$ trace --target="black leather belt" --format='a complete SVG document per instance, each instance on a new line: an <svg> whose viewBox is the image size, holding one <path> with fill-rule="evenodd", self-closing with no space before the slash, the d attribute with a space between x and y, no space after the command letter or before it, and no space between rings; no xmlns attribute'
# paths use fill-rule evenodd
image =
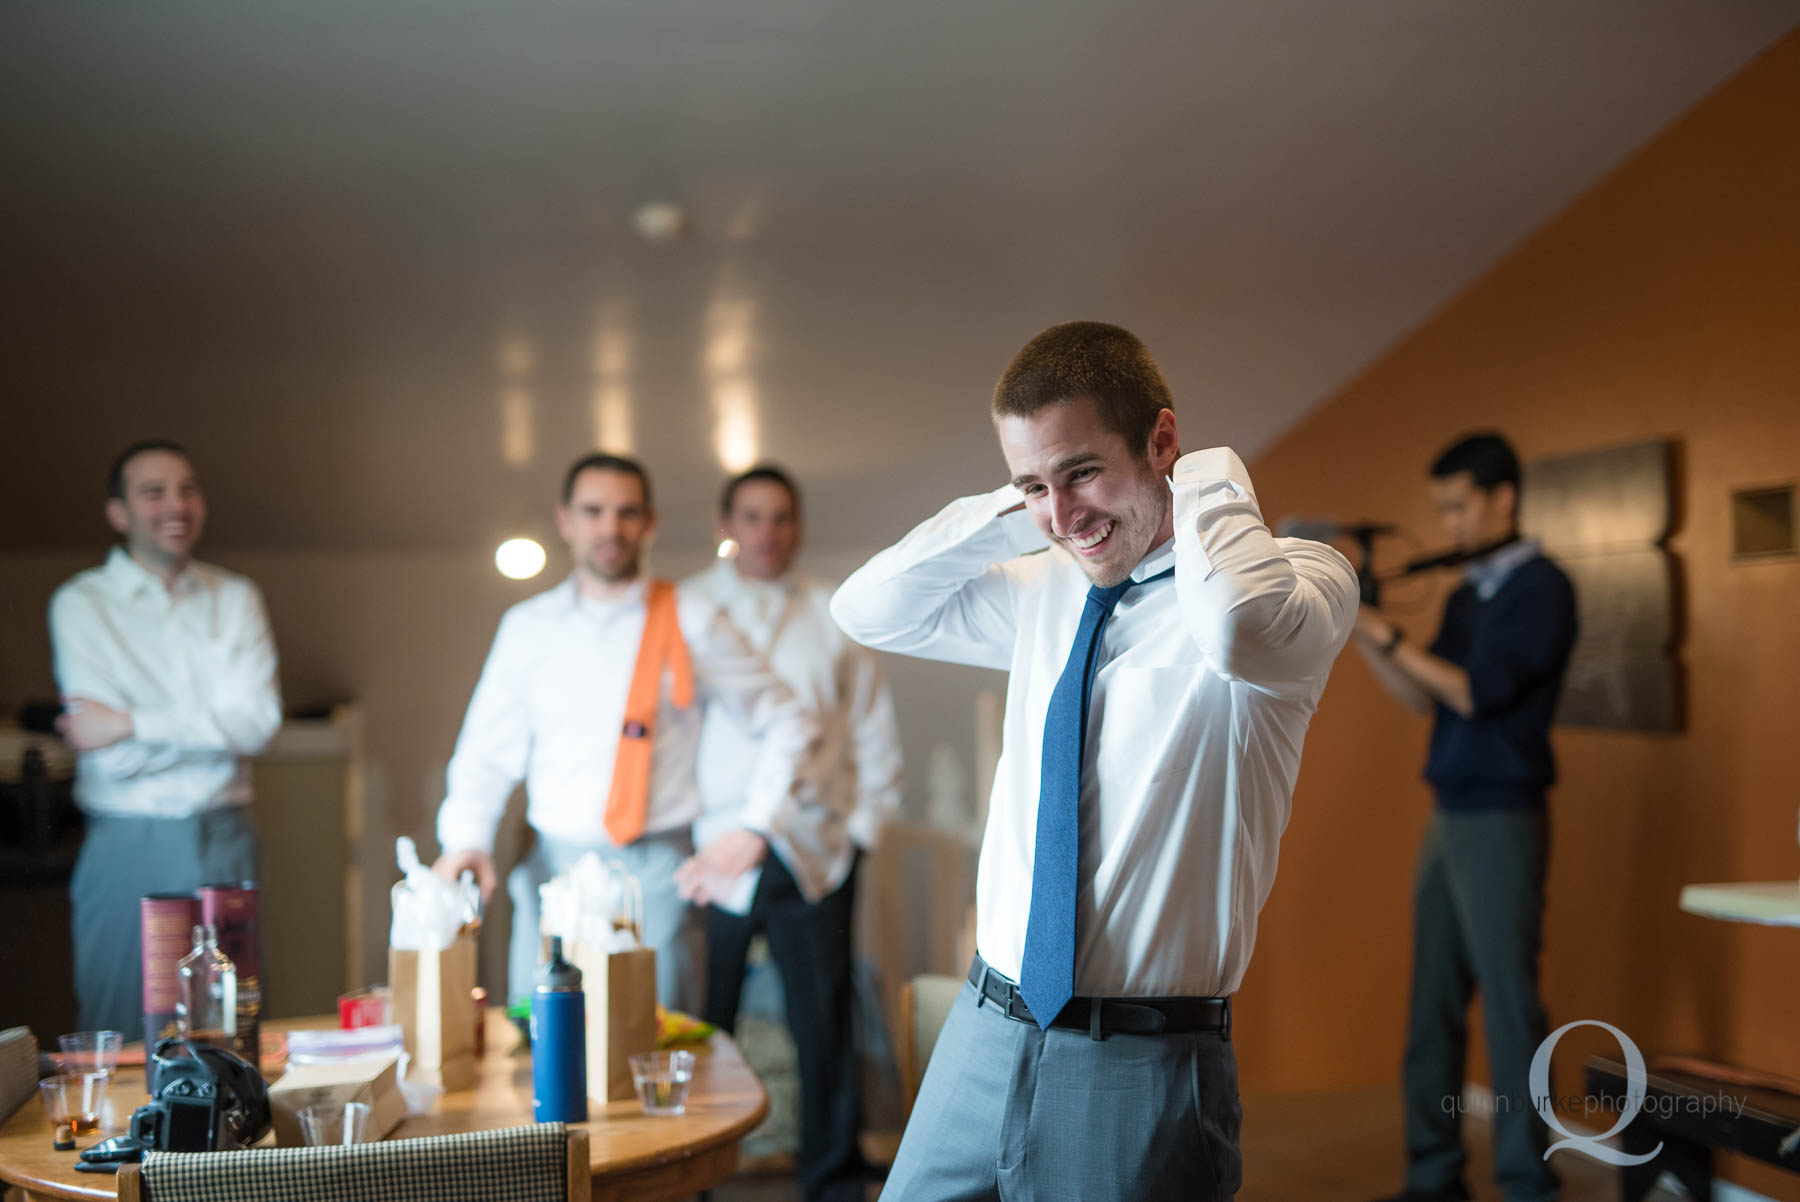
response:
<svg viewBox="0 0 1800 1202"><path fill-rule="evenodd" d="M1085 1030L1097 1041L1110 1034L1167 1034L1217 1032L1223 1040L1230 1040L1231 1014L1230 997L1104 998L1073 997L1052 1023L1052 1027ZM1037 1025L1016 985L975 956L967 979L978 991L978 1005L994 1004L1008 1019Z"/></svg>

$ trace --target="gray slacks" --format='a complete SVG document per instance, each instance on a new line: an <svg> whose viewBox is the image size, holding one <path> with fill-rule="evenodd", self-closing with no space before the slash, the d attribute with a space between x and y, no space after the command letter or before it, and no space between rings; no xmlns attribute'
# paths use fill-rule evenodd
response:
<svg viewBox="0 0 1800 1202"><path fill-rule="evenodd" d="M1507 1202L1545 1202L1558 1196L1558 1181L1544 1161L1548 1133L1529 1094L1529 1065L1548 1031L1540 997L1538 970L1548 846L1548 820L1542 810L1439 811L1430 819L1420 853L1415 884L1414 949L1409 1021L1403 1069L1409 1189L1428 1193L1461 1183L1466 1157L1460 1138L1460 1108L1468 1037L1467 1010L1476 990L1482 999L1495 1108L1493 1131L1494 1172Z"/></svg>
<svg viewBox="0 0 1800 1202"><path fill-rule="evenodd" d="M145 893L193 893L200 885L258 879L259 850L248 806L230 805L183 818L144 818L88 814L84 839L70 884L75 982L81 1030L119 1030L130 1040L143 1037L143 1013L140 900Z"/></svg>
<svg viewBox="0 0 1800 1202"><path fill-rule="evenodd" d="M1233 1045L1218 1034L1110 1035L1096 1042L1086 1031L1039 1028L1007 1018L965 984L937 1041L884 1192L885 1202L1230 1202L1242 1182L1238 1136L1241 1119Z"/></svg>
<svg viewBox="0 0 1800 1202"><path fill-rule="evenodd" d="M539 886L562 874L591 851L637 877L644 894L644 943L656 950L658 1003L694 1015L700 1014L704 996L705 927L702 913L678 896L673 877L676 868L694 852L690 833L684 829L646 835L626 847L580 845L549 840L539 834L531 851L508 876L507 887L514 911L509 954L509 1001L530 997L541 961Z"/></svg>

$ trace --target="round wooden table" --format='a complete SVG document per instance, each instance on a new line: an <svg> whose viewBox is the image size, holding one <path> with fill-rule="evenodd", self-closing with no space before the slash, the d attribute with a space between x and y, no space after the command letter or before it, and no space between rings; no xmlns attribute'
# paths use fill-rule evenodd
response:
<svg viewBox="0 0 1800 1202"><path fill-rule="evenodd" d="M721 1032L699 1047L685 1115L674 1117L645 1116L635 1100L592 1105L588 1124L594 1202L674 1202L719 1184L737 1168L740 1140L768 1113L767 1094L730 1039ZM524 1125L533 1121L531 1063L512 1024L496 1010L487 1014L487 1055L479 1061L475 1087L443 1095L433 1115L407 1118L388 1138L411 1138ZM27 1199L113 1199L117 1194L113 1175L76 1172L77 1153L53 1150L52 1129L40 1100L31 1097L0 1130L0 1181L23 1189ZM147 1098L142 1068L120 1068L111 1089L111 1104L121 1127ZM323 1018L269 1023L274 1030L334 1026L333 1020ZM117 1131L78 1140L82 1149Z"/></svg>

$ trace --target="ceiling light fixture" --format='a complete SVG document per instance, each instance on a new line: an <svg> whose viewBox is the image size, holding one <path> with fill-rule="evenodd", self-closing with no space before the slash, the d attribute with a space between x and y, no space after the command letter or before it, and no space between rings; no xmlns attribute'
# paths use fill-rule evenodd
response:
<svg viewBox="0 0 1800 1202"><path fill-rule="evenodd" d="M525 580L535 577L544 569L547 561L546 552L540 544L530 538L512 538L500 544L494 556L496 566L503 576L516 580Z"/></svg>
<svg viewBox="0 0 1800 1202"><path fill-rule="evenodd" d="M668 202L651 202L641 206L631 215L631 222L638 235L646 241L658 245L671 244L684 239L691 230L690 216L680 207Z"/></svg>

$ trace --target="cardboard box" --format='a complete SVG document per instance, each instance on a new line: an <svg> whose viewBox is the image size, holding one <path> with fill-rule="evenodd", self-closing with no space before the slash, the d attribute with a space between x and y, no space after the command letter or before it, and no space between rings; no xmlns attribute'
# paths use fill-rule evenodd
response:
<svg viewBox="0 0 1800 1202"><path fill-rule="evenodd" d="M320 1103L361 1102L370 1105L371 1113L364 1135L365 1143L383 1139L405 1119L408 1109L398 1086L398 1053L378 1057L365 1057L331 1064L293 1065L268 1091L275 1135L278 1146L304 1146L298 1115L303 1108Z"/></svg>

